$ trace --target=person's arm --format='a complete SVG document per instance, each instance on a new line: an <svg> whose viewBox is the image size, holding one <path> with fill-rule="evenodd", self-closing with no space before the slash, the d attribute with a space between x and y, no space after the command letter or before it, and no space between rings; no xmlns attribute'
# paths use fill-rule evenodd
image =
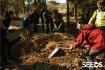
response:
<svg viewBox="0 0 105 70"><path fill-rule="evenodd" d="M94 23L91 23L84 25L82 29L87 29L87 30L95 28L95 27Z"/></svg>
<svg viewBox="0 0 105 70"><path fill-rule="evenodd" d="M72 47L72 49L79 47L82 45L86 44L84 43L86 35L87 35L87 30L82 30L80 34L78 36L75 42Z"/></svg>
<svg viewBox="0 0 105 70"><path fill-rule="evenodd" d="M63 17L60 13L61 18L60 16L61 20L60 19L61 22L59 26L58 25L58 30L64 23Z"/></svg>
<svg viewBox="0 0 105 70"><path fill-rule="evenodd" d="M97 15L96 11L95 11L90 19L88 23L91 24L89 23L94 23L96 19L96 15Z"/></svg>

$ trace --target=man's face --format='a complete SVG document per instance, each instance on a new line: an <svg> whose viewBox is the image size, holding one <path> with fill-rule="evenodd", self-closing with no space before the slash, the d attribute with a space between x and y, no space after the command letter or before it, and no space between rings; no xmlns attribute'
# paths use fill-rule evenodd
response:
<svg viewBox="0 0 105 70"><path fill-rule="evenodd" d="M102 10L104 7L105 6L100 3L97 4L98 9Z"/></svg>

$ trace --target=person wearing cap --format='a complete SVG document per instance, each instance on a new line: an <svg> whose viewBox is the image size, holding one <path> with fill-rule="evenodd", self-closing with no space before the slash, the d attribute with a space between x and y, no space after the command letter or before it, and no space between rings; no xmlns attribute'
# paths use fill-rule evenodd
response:
<svg viewBox="0 0 105 70"><path fill-rule="evenodd" d="M89 25L91 23L94 23L95 26L101 28L105 33L105 0L98 0L97 3L97 5L98 9L96 10L92 16L89 21Z"/></svg>

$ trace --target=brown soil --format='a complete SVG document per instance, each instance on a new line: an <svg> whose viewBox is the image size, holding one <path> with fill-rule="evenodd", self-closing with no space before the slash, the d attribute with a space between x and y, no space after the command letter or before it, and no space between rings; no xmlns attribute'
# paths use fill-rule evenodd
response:
<svg viewBox="0 0 105 70"><path fill-rule="evenodd" d="M35 34L31 37L27 36L25 33L21 33L20 31L19 36L22 38L12 46L12 50L11 51L12 55L15 59L15 61L14 62L9 64L6 68L12 70L82 70L82 65L81 65L84 60L83 57L80 56L80 53L83 53L81 49L77 49L72 51L68 50L61 50L61 52L57 53L57 55L51 58L48 58L49 54L55 49L53 48L65 46L66 44L67 39L66 35L61 33L47 34L41 33ZM72 35L70 40L71 44L74 42L73 36ZM67 46L66 48L68 48Z"/></svg>

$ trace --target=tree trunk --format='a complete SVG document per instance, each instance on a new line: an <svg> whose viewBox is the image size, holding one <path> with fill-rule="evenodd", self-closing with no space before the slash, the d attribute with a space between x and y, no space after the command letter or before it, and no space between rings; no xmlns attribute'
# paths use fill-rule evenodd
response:
<svg viewBox="0 0 105 70"><path fill-rule="evenodd" d="M3 3L2 5L3 1L1 0L0 3L0 11L1 13L0 14L3 15Z"/></svg>
<svg viewBox="0 0 105 70"><path fill-rule="evenodd" d="M5 10L6 6L6 0L1 0L1 14L4 15L6 8Z"/></svg>
<svg viewBox="0 0 105 70"><path fill-rule="evenodd" d="M67 0L67 25L69 25L69 0Z"/></svg>
<svg viewBox="0 0 105 70"><path fill-rule="evenodd" d="M24 15L26 10L25 9L25 4L24 0L23 0L23 4L24 12Z"/></svg>
<svg viewBox="0 0 105 70"><path fill-rule="evenodd" d="M19 5L20 4L16 3L16 7L15 12L16 12L16 16L19 16Z"/></svg>
<svg viewBox="0 0 105 70"><path fill-rule="evenodd" d="M74 20L76 24L77 22L77 0L74 7Z"/></svg>

